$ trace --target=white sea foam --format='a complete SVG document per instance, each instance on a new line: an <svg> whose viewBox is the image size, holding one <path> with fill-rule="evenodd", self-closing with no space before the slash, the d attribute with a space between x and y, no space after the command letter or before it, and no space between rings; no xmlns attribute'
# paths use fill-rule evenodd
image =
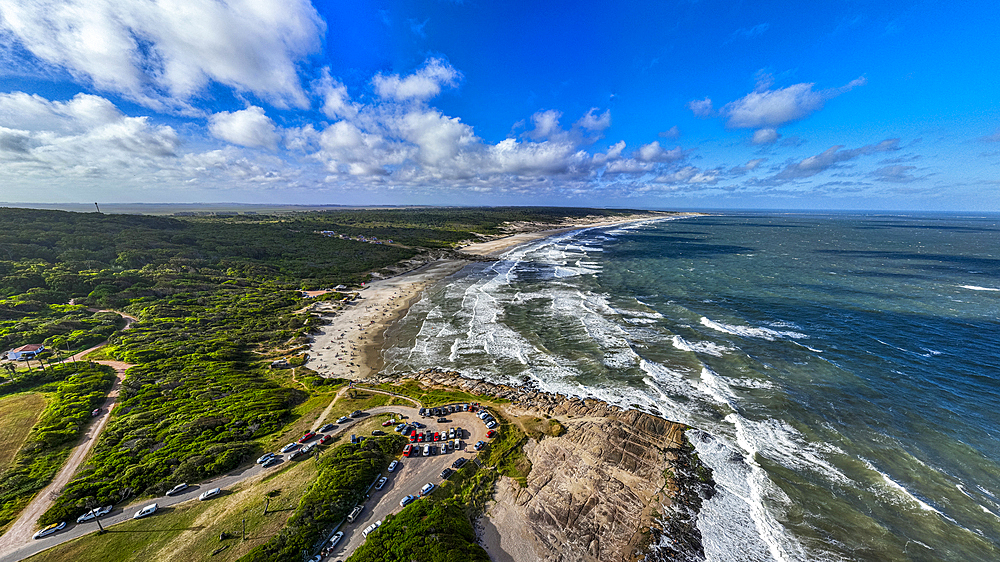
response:
<svg viewBox="0 0 1000 562"><path fill-rule="evenodd" d="M1000 291L1000 288L985 287L970 285L958 285L958 287L971 290L980 291L988 291L993 292Z"/></svg>
<svg viewBox="0 0 1000 562"><path fill-rule="evenodd" d="M709 341L699 342L689 342L679 335L675 335L670 339L674 347L683 351L687 351L697 353L702 353L712 355L717 357L721 357L726 353L734 351L732 347L718 344Z"/></svg>
<svg viewBox="0 0 1000 562"><path fill-rule="evenodd" d="M781 331L760 327L741 326L721 323L712 320L706 317L701 317L700 323L709 328L722 332L743 337L763 338L769 341L773 341L783 338L804 339L809 337L808 335L792 331Z"/></svg>
<svg viewBox="0 0 1000 562"><path fill-rule="evenodd" d="M942 512L927 503L916 496L901 484L892 479L889 475L875 467L873 463L862 457L858 457L865 465L869 469L877 473L881 478L884 484L887 488L923 510L935 513L942 516L946 516Z"/></svg>

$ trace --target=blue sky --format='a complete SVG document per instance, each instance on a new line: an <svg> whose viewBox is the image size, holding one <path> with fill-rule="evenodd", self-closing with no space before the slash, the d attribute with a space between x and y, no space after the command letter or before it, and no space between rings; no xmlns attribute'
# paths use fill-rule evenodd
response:
<svg viewBox="0 0 1000 562"><path fill-rule="evenodd" d="M530 204L661 208L747 208L1000 211L1000 10L994 2L579 2L309 2L305 0L10 0L0 4L0 202L217 202L335 204Z"/></svg>

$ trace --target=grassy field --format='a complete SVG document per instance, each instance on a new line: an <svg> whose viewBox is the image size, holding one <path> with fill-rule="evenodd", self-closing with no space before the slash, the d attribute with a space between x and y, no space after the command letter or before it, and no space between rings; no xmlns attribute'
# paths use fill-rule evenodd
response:
<svg viewBox="0 0 1000 562"><path fill-rule="evenodd" d="M28 559L33 562L124 562L134 560L150 560L184 562L208 559L229 562L237 559L279 532L298 504L301 496L316 476L316 465L312 462L288 463L288 469L280 469L264 478L246 481L213 500L202 502L195 500L163 509L154 516L136 521L132 520L113 527L104 535L91 534L55 547ZM268 515L262 514L266 496L270 498ZM247 540L241 540L244 517L246 521ZM230 533L234 537L220 540L223 532ZM214 551L225 548L213 556Z"/></svg>
<svg viewBox="0 0 1000 562"><path fill-rule="evenodd" d="M38 420L46 404L44 396L40 393L23 393L0 398L0 472L7 468L27 439L31 429Z"/></svg>

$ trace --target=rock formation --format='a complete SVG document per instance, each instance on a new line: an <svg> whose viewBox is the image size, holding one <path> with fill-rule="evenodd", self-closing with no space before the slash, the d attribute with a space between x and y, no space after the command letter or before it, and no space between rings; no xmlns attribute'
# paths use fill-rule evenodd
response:
<svg viewBox="0 0 1000 562"><path fill-rule="evenodd" d="M531 465L524 487L512 478L500 477L493 500L478 523L483 541L494 562L559 562L704 559L700 534L695 525L702 499L710 497L714 490L709 470L700 464L684 434L686 426L637 410L626 410L598 400L575 398L466 378L454 372L426 370L410 375L379 375L374 382L391 383L410 378L427 387L450 388L507 401L498 408L503 416L522 427L530 437L523 449Z"/></svg>

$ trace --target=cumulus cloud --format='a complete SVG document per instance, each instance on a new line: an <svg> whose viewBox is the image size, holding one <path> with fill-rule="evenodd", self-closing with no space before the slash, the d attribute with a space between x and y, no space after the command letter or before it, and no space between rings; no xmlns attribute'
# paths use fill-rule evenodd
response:
<svg viewBox="0 0 1000 562"><path fill-rule="evenodd" d="M712 100L707 97L703 100L693 100L688 103L687 106L697 117L710 117L713 113Z"/></svg>
<svg viewBox="0 0 1000 562"><path fill-rule="evenodd" d="M113 0L37 0L33 2L7 2L0 4L0 28L41 62L64 70L104 90L119 93L156 109L176 108L200 93L213 81L243 92L252 92L279 106L307 107L308 103L300 84L295 65L320 47L325 25L309 0L177 0L120 2Z"/></svg>
<svg viewBox="0 0 1000 562"><path fill-rule="evenodd" d="M331 119L348 118L357 114L357 106L351 100L346 86L331 76L329 68L324 68L322 77L314 85L314 91L322 100L321 110L324 115Z"/></svg>
<svg viewBox="0 0 1000 562"><path fill-rule="evenodd" d="M130 117L123 114L107 99L81 93L66 102L51 101L36 95L15 92L0 96L0 173L10 179L21 176L53 175L70 177L107 175L144 167L155 169L164 161L176 157L181 141L175 130L168 126L150 124L148 117Z"/></svg>
<svg viewBox="0 0 1000 562"><path fill-rule="evenodd" d="M843 145L834 146L821 153L790 164L768 180L782 182L808 178L823 172L840 164L864 155L900 150L899 139L887 139L879 143L848 150L843 150Z"/></svg>
<svg viewBox="0 0 1000 562"><path fill-rule="evenodd" d="M426 101L438 95L443 86L454 87L461 78L461 74L444 60L437 58L431 58L413 74L402 78L398 74L386 75L377 75L372 82L377 94L384 99L399 101Z"/></svg>
<svg viewBox="0 0 1000 562"><path fill-rule="evenodd" d="M706 185L713 185L719 181L719 174L718 170L702 170L693 166L685 166L675 171L656 177L653 181L657 183L676 185L677 184Z"/></svg>
<svg viewBox="0 0 1000 562"><path fill-rule="evenodd" d="M261 107L252 106L248 109L232 112L220 112L212 115L209 121L209 130L212 135L219 139L235 144L247 147L257 147L276 150L279 136L274 123L265 113Z"/></svg>
<svg viewBox="0 0 1000 562"><path fill-rule="evenodd" d="M727 119L726 125L730 128L744 128L757 129L752 140L753 144L769 144L775 142L779 137L776 129L786 124L804 119L823 108L826 101L866 83L866 78L858 78L839 88L816 91L813 83L802 83L778 89L771 89L772 78L769 74L760 74L757 89L738 100L726 104L719 113Z"/></svg>
<svg viewBox="0 0 1000 562"><path fill-rule="evenodd" d="M656 141L642 146L636 151L635 158L643 162L671 162L679 160L683 157L683 150L679 147L669 150L667 150L660 146L659 141Z"/></svg>
<svg viewBox="0 0 1000 562"><path fill-rule="evenodd" d="M765 129L760 129L754 132L752 139L752 144L772 144L778 140L781 135L773 128L763 128Z"/></svg>
<svg viewBox="0 0 1000 562"><path fill-rule="evenodd" d="M611 126L611 119L610 110L605 110L604 113L597 115L594 113L599 109L595 107L590 109L581 119L577 121L575 125L581 128L597 132L603 131Z"/></svg>
<svg viewBox="0 0 1000 562"><path fill-rule="evenodd" d="M562 117L562 113L556 110L539 111L532 115L531 120L534 126L532 130L525 133L526 137L532 139L544 139L555 136L563 132L558 120Z"/></svg>

